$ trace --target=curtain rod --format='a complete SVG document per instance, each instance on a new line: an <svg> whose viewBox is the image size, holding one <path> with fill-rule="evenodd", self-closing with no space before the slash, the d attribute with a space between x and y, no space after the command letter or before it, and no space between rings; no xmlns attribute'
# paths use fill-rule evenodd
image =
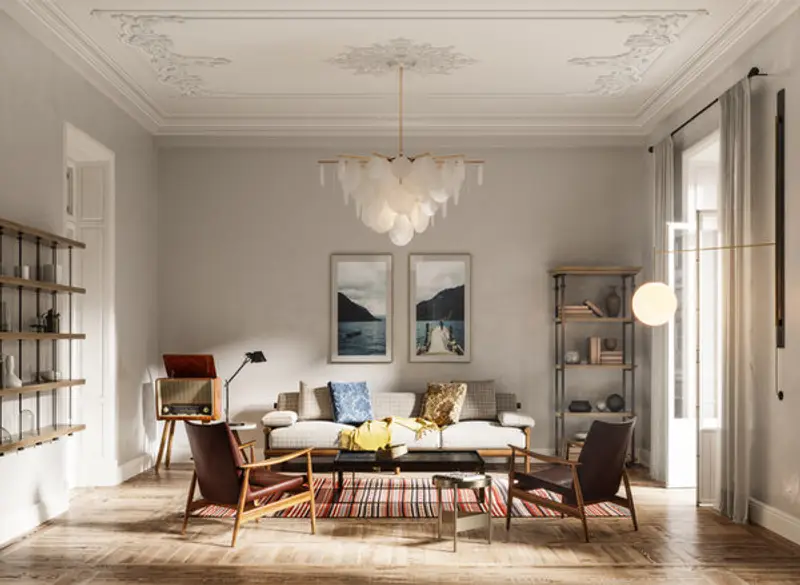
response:
<svg viewBox="0 0 800 585"><path fill-rule="evenodd" d="M695 114L688 120L679 126L669 134L673 137L682 130L698 118L704 113L719 102L719 98L716 98L711 102ZM749 80L754 77L766 76L769 74L761 73L759 67L752 67L746 76ZM650 146L647 152L654 153L654 146Z"/></svg>

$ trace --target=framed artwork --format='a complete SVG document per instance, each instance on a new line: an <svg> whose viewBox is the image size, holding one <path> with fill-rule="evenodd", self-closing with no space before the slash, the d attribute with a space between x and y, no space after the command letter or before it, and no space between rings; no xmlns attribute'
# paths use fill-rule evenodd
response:
<svg viewBox="0 0 800 585"><path fill-rule="evenodd" d="M411 254L409 258L410 342L410 362L469 362L471 353L470 325L471 259L470 254Z"/></svg>
<svg viewBox="0 0 800 585"><path fill-rule="evenodd" d="M331 312L330 335L330 362L384 363L392 361L392 256L372 254L361 255L335 254L331 256Z"/></svg>

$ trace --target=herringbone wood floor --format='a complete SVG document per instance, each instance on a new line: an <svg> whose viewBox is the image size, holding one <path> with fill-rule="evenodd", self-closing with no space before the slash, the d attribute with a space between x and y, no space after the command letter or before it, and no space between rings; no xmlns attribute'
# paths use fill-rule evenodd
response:
<svg viewBox="0 0 800 585"><path fill-rule="evenodd" d="M461 538L458 553L451 552L451 542L434 540L435 524L429 521L387 521L319 520L317 536L310 536L308 520L267 519L243 526L237 549L228 548L232 525L230 520L192 519L187 537L181 537L179 512L183 506L190 475L189 467L177 468L154 475L151 471L119 487L89 490L75 495L70 512L38 530L32 535L0 551L0 584L121 584L198 585L202 583L263 584L467 583L471 584L538 583L618 584L631 582L677 584L800 583L800 548L757 528L732 525L709 510L696 510L691 493L647 487L635 487L641 530L634 533L628 519L590 519L592 544L582 542L579 520L519 519L507 536L501 520L496 521L493 545L487 545L480 531Z"/></svg>

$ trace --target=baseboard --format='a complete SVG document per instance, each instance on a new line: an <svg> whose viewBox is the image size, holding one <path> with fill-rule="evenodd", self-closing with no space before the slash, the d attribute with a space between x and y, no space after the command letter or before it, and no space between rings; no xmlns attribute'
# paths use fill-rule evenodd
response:
<svg viewBox="0 0 800 585"><path fill-rule="evenodd" d="M148 454L142 454L117 467L116 478L116 483L119 484L124 482L131 478L144 472L151 468L154 464L154 458Z"/></svg>
<svg viewBox="0 0 800 585"><path fill-rule="evenodd" d="M637 462L641 465L648 468L650 467L650 450L639 448L641 449L637 449Z"/></svg>
<svg viewBox="0 0 800 585"><path fill-rule="evenodd" d="M25 536L37 528L42 524L68 511L69 505L69 496L65 490L64 493L50 500L36 504L2 511L3 520L0 524L0 547L7 545L13 541Z"/></svg>
<svg viewBox="0 0 800 585"><path fill-rule="evenodd" d="M788 540L800 545L800 519L787 513L766 504L758 500L751 498L749 504L750 520L752 524L756 524L773 532Z"/></svg>

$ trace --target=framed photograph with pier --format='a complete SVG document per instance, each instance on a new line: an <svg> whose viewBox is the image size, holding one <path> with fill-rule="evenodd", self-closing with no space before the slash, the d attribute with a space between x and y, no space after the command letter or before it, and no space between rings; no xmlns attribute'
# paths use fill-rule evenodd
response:
<svg viewBox="0 0 800 585"><path fill-rule="evenodd" d="M330 335L330 362L383 363L392 362L392 256L375 254L356 255L352 254L333 254L331 258L331 312Z"/></svg>
<svg viewBox="0 0 800 585"><path fill-rule="evenodd" d="M410 362L469 362L471 358L470 320L471 272L471 256L467 254L411 254L409 258L410 342Z"/></svg>

